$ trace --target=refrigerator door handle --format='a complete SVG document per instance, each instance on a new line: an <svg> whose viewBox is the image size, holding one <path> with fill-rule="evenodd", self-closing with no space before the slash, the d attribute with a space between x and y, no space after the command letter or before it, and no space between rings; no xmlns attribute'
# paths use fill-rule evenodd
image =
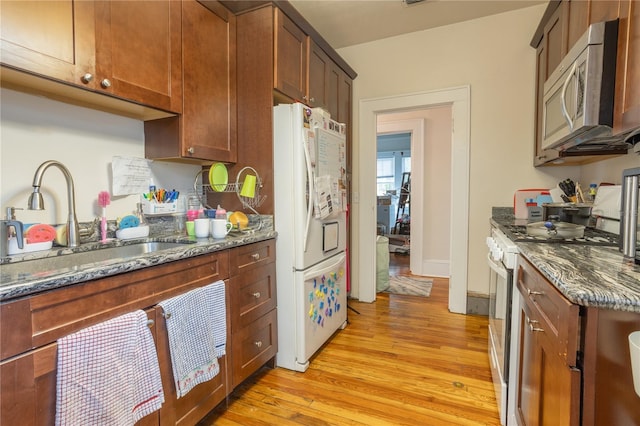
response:
<svg viewBox="0 0 640 426"><path fill-rule="evenodd" d="M307 140L307 135L305 135L305 131L303 128L302 133L302 141L305 157L305 162L307 170L307 178L308 180L309 192L307 210L307 217L304 236L303 243L303 247L305 253L307 250L307 243L311 219L313 212L314 192L315 190L314 185L313 172L309 150Z"/></svg>

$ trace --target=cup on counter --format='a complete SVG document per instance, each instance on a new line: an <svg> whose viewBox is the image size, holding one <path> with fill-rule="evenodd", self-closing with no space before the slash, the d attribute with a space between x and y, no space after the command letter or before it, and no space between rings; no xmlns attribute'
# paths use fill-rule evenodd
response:
<svg viewBox="0 0 640 426"><path fill-rule="evenodd" d="M194 224L195 236L198 238L207 238L209 235L209 227L210 219L206 218L198 218L194 220Z"/></svg>
<svg viewBox="0 0 640 426"><path fill-rule="evenodd" d="M195 236L195 225L194 221L186 221L185 224L186 229L188 237L189 236Z"/></svg>
<svg viewBox="0 0 640 426"><path fill-rule="evenodd" d="M230 231L233 227L233 225L225 219L211 219L211 237L218 239L225 238Z"/></svg>

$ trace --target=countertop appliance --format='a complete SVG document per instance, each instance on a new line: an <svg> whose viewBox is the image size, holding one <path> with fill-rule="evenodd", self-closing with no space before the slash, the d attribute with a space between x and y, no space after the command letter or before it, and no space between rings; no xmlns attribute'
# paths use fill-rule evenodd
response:
<svg viewBox="0 0 640 426"><path fill-rule="evenodd" d="M490 268L489 305L489 339L488 352L495 393L502 425L507 424L508 404L516 400L508 395L509 390L508 383L512 380L510 376L511 330L519 329L519 298L513 298L516 283L514 278L518 260L518 249L516 244L512 241L496 226L491 226L491 234L486 240L489 251L487 259Z"/></svg>
<svg viewBox="0 0 640 426"><path fill-rule="evenodd" d="M640 217L639 213L640 209L640 168L632 168L623 171L622 180L622 189L620 223L620 249L626 259L633 259L635 263L640 264Z"/></svg>
<svg viewBox="0 0 640 426"><path fill-rule="evenodd" d="M609 154L615 150L626 153L630 145L623 137L612 137L618 24L617 20L591 24L585 33L575 44L544 84L542 119L542 149L556 149L565 155Z"/></svg>
<svg viewBox="0 0 640 426"><path fill-rule="evenodd" d="M337 330L346 326L347 315L346 260L346 127L332 119L322 109L311 109L300 103L276 105L273 110L274 130L274 192L275 198L274 225L277 232L276 248L278 343L277 366L303 372L308 368L310 358Z"/></svg>

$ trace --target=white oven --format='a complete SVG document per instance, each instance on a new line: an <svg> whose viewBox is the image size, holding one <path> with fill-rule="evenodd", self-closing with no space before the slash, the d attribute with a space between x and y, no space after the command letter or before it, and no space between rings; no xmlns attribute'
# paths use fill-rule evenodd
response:
<svg viewBox="0 0 640 426"><path fill-rule="evenodd" d="M488 352L496 397L502 425L506 425L508 416L510 399L509 395L510 360L510 352L511 332L519 328L513 326L512 312L519 310L519 306L514 307L514 302L519 304L519 300L514 300L515 274L517 265L518 251L517 245L496 227L492 225L491 236L487 238L488 254L487 259L490 270L489 303L489 336Z"/></svg>

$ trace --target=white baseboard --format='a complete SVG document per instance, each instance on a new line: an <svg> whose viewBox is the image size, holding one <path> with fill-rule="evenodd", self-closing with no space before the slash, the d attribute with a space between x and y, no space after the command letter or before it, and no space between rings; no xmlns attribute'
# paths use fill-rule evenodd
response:
<svg viewBox="0 0 640 426"><path fill-rule="evenodd" d="M447 260L440 260L428 259L423 261L422 268L422 275L436 277L443 277L447 278L450 277L450 262Z"/></svg>

